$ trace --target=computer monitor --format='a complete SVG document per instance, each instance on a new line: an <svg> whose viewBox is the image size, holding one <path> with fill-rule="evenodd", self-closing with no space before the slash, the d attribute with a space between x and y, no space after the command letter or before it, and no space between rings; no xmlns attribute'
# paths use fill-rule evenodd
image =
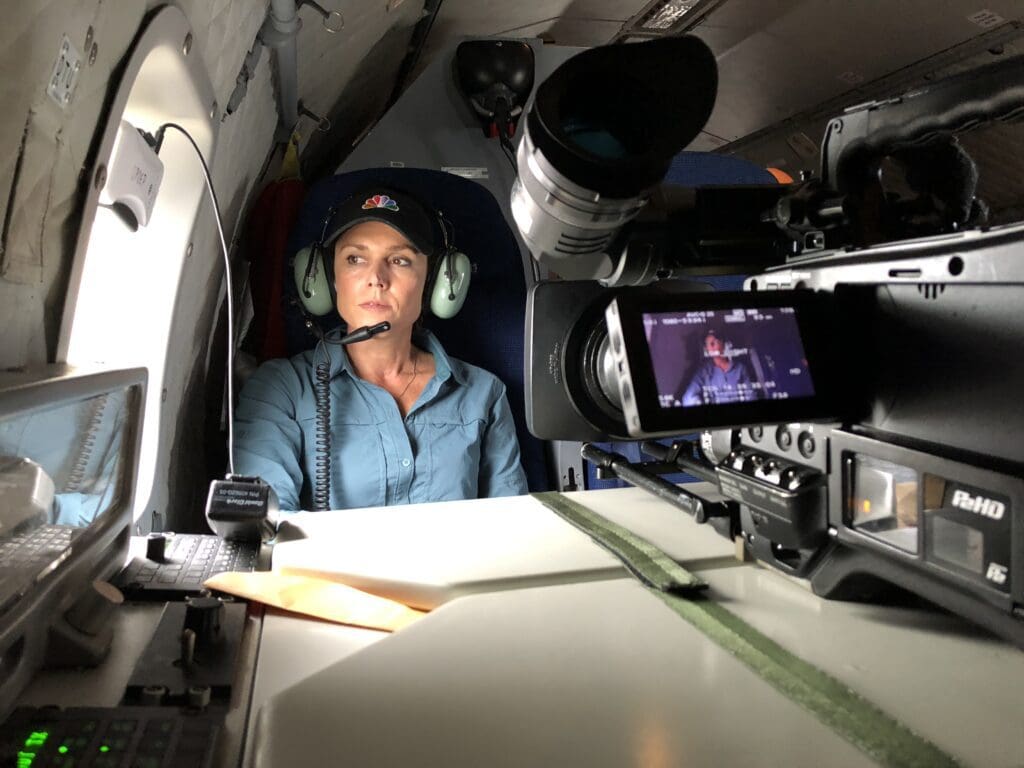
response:
<svg viewBox="0 0 1024 768"><path fill-rule="evenodd" d="M39 370L0 374L0 669L0 718L6 715L18 693L44 661L51 627L73 606L94 580L107 577L122 564L129 541L146 375L145 369L85 373L63 366L48 366Z"/></svg>

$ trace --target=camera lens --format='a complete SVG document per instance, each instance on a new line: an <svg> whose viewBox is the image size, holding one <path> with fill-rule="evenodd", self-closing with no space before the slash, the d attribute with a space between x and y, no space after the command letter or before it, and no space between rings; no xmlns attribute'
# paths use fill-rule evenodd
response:
<svg viewBox="0 0 1024 768"><path fill-rule="evenodd" d="M758 426L748 428L748 435L750 439L754 442L760 442L763 438L763 427Z"/></svg>
<svg viewBox="0 0 1024 768"><path fill-rule="evenodd" d="M798 438L798 449L802 456L806 458L812 457L816 449L816 442L812 434L805 431L800 434Z"/></svg>
<svg viewBox="0 0 1024 768"><path fill-rule="evenodd" d="M697 136L711 114L717 90L717 68L713 54L704 42L691 35L632 44L592 48L567 60L539 85L526 120L526 133L554 172L586 190L599 193L602 198L628 199L641 194L661 181L674 155Z"/></svg>
<svg viewBox="0 0 1024 768"><path fill-rule="evenodd" d="M792 446L793 438L791 433L788 427L783 426L778 428L776 435L776 442L779 448L783 450L787 450Z"/></svg>
<svg viewBox="0 0 1024 768"><path fill-rule="evenodd" d="M569 119L562 125L562 130L566 137L576 146L602 159L617 160L622 158L629 154L626 142L620 139L617 132L596 124L592 119Z"/></svg>
<svg viewBox="0 0 1024 768"><path fill-rule="evenodd" d="M697 37L686 36L589 49L567 60L537 88L517 153L519 173L511 193L511 209L515 222L535 259L567 279L601 279L612 274L613 265L606 252L616 233L639 213L668 170L673 157L699 133L711 113L717 89L717 67L711 50Z"/></svg>

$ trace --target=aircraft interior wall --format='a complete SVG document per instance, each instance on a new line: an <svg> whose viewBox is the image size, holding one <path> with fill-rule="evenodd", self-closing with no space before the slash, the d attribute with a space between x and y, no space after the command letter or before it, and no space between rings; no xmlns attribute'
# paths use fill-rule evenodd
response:
<svg viewBox="0 0 1024 768"><path fill-rule="evenodd" d="M337 169L338 173L380 166L398 166L448 170L472 178L494 196L521 248L528 282L531 278L533 261L513 221L508 192L516 176L496 139L484 140L479 122L457 89L451 74L457 43L453 43L438 54ZM582 49L562 46L544 46L540 40L530 40L535 58L535 82L541 82L563 62ZM526 108L532 103L532 95Z"/></svg>
<svg viewBox="0 0 1024 768"><path fill-rule="evenodd" d="M9 8L1 35L0 66L6 74L3 85L5 110L0 115L0 210L5 211L0 258L0 320L5 330L0 352L0 368L30 366L61 360L61 329L66 297L76 292L69 284L84 192L120 73L147 18L164 3L155 2L86 0L74 3L33 0ZM212 210L204 198L194 222L177 289L162 381L151 381L163 415L152 493L140 487L135 510L144 531L151 527L150 511L167 511L159 525L184 529L200 523L178 510L201 510L196 494L204 492L186 479L206 475L207 414L218 423L225 347L223 269ZM280 160L276 85L271 49L263 47L248 80L245 96L230 115L225 113L244 63L267 15L268 3L239 0L211 3L186 0L173 4L184 13L193 32L189 56L199 55L213 89L218 133L210 167L221 204L226 238L234 251L242 232L245 213L272 162ZM394 11L375 4L348 3L341 8L347 25L332 35L306 13L297 39L299 96L317 115L343 109L342 89L348 82L348 101L360 99L363 91L384 92L395 72L379 68L359 78L363 58L385 37L389 43L375 54L400 61L423 5L407 1ZM46 92L64 36L82 58L70 99L61 105ZM310 139L317 123L304 117L297 127L305 157L314 159L329 148ZM109 298L113 305L125 292L166 291L168 286L132 285L110 285ZM245 263L235 255L236 285L245 282ZM126 316L122 322L145 325L154 318ZM161 258L160 253L139 253L140 260Z"/></svg>

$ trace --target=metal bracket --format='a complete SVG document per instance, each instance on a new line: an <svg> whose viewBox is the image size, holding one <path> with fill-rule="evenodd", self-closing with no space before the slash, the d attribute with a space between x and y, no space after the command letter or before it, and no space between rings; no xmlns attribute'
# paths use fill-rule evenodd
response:
<svg viewBox="0 0 1024 768"><path fill-rule="evenodd" d="M297 110L299 115L307 117L313 120L317 123L317 130L324 133L331 131L332 124L329 118L323 117L315 113L309 109L300 101Z"/></svg>
<svg viewBox="0 0 1024 768"><path fill-rule="evenodd" d="M324 29L330 34L334 34L343 29L345 24L344 19L341 13L337 11L328 11L313 0L300 0L299 5L300 8L307 5L313 8L322 18L322 24Z"/></svg>

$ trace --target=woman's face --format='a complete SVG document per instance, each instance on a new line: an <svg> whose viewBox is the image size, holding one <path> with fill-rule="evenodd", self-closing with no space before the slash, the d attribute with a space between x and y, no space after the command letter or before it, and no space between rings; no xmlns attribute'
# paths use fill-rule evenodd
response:
<svg viewBox="0 0 1024 768"><path fill-rule="evenodd" d="M705 355L708 357L718 357L722 355L724 347L723 343L715 334L708 334L705 338L704 344L705 350Z"/></svg>
<svg viewBox="0 0 1024 768"><path fill-rule="evenodd" d="M421 313L422 298L428 270L428 257L420 252L399 232L383 222L369 221L357 225L343 233L335 243L334 269L338 311L350 329L390 321L393 330L410 332Z"/></svg>

